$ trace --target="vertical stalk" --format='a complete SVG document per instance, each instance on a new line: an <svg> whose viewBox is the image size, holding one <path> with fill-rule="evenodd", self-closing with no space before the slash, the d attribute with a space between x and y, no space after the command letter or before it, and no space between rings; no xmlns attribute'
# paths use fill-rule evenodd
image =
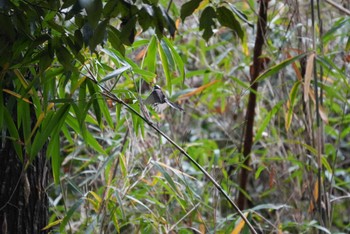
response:
<svg viewBox="0 0 350 234"><path fill-rule="evenodd" d="M256 95L258 88L258 83L256 80L260 73L263 69L263 59L260 58L262 54L262 49L265 42L265 38L267 23L267 14L268 4L269 0L260 0L259 12L257 24L257 31L254 48L253 60L253 64L251 68L250 74L251 78L250 83L251 91L250 89L249 97L245 119L246 124L244 133L244 143L243 147L244 165L241 170L240 181L240 190L237 203L240 209L244 209L246 198L244 194L247 184L249 171L248 170L249 165L250 161L250 155L253 143L253 129L255 113L256 99Z"/></svg>

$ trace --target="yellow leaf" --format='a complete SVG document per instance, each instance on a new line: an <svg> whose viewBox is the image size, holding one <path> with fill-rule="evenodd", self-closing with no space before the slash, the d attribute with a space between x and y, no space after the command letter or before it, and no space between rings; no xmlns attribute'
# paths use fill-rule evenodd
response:
<svg viewBox="0 0 350 234"><path fill-rule="evenodd" d="M198 11L203 9L209 4L209 0L205 0L201 1L201 2L197 8L194 12L194 13L198 12Z"/></svg>
<svg viewBox="0 0 350 234"><path fill-rule="evenodd" d="M28 140L32 138L36 130L39 126L43 120L47 112L47 111L51 110L54 106L54 103L50 103L50 105L49 103L45 112L41 112L33 129L32 130L32 131Z"/></svg>
<svg viewBox="0 0 350 234"><path fill-rule="evenodd" d="M243 228L245 224L245 222L241 217L237 222L239 223L236 223L236 226L231 233L232 234L239 234ZM244 215L246 217L248 216L248 212L245 212Z"/></svg>
<svg viewBox="0 0 350 234"><path fill-rule="evenodd" d="M30 104L32 104L31 100L30 102L27 98L25 98L21 95L12 91L7 89L3 89L3 91L13 96L18 98L19 99L20 99Z"/></svg>
<svg viewBox="0 0 350 234"><path fill-rule="evenodd" d="M48 224L48 225L41 229L42 231L50 229L50 228L59 224L62 222L62 219L59 219L55 221Z"/></svg>

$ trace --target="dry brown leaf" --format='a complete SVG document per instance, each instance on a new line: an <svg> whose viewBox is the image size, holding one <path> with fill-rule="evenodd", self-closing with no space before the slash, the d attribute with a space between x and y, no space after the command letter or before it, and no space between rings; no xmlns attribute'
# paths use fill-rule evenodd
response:
<svg viewBox="0 0 350 234"><path fill-rule="evenodd" d="M319 104L319 114L321 118L324 122L324 123L328 124L328 115L325 109L322 105ZM310 96L312 101L315 106L316 104L316 100L314 91L311 88L309 91L309 96Z"/></svg>
<svg viewBox="0 0 350 234"><path fill-rule="evenodd" d="M306 103L309 99L309 95L310 85L312 77L312 75L314 64L315 53L311 53L307 60L306 71L305 70L304 85L304 100Z"/></svg>
<svg viewBox="0 0 350 234"><path fill-rule="evenodd" d="M300 81L302 81L302 76L300 71L295 62L293 62L292 65L294 71L295 71L297 79ZM286 55L287 53L287 58L290 59L293 57L291 55L287 50Z"/></svg>
<svg viewBox="0 0 350 234"><path fill-rule="evenodd" d="M189 98L195 95L200 93L205 89L209 87L218 82L219 82L219 80L215 80L207 84L203 85L188 93L182 95L177 99L180 100L184 100Z"/></svg>
<svg viewBox="0 0 350 234"><path fill-rule="evenodd" d="M320 105L319 106L319 113L321 118L324 122L324 123L328 124L328 115L324 107Z"/></svg>
<svg viewBox="0 0 350 234"><path fill-rule="evenodd" d="M311 213L314 209L314 203L316 203L318 199L319 193L318 195L319 187L319 183L318 179L315 183L313 191L313 199L310 200L310 203L308 212Z"/></svg>
<svg viewBox="0 0 350 234"><path fill-rule="evenodd" d="M146 53L148 48L147 47L143 48L135 57L135 60L138 61L140 61L144 57Z"/></svg>
<svg viewBox="0 0 350 234"><path fill-rule="evenodd" d="M200 213L199 212L197 216L198 218L198 219L200 222L199 226L199 230L201 234L205 234L206 232L206 228L204 224L205 222L202 217Z"/></svg>

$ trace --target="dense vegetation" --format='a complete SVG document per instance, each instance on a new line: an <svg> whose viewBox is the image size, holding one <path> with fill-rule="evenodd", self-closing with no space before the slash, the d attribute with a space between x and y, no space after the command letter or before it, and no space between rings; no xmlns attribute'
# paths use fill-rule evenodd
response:
<svg viewBox="0 0 350 234"><path fill-rule="evenodd" d="M350 22L349 3L339 4L332 1L303 3L299 1L209 1L205 0L177 1L106 1L98 0L38 1L0 1L0 123L1 127L0 206L0 222L3 231L12 231L80 233L237 233L241 232L282 233L350 232L350 133L349 93L350 89ZM168 108L160 114L143 102L151 92L155 84L159 85L170 99L182 107L184 112Z"/></svg>

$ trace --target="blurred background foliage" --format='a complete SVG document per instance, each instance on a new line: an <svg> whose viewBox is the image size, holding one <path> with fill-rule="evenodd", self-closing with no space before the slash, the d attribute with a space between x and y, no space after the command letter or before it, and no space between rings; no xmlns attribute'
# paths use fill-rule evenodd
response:
<svg viewBox="0 0 350 234"><path fill-rule="evenodd" d="M171 100L182 106L186 111L181 112L168 108L160 114L148 107L151 121L182 147L213 176L231 197L235 198L240 189L237 182L243 159L241 151L254 43L258 6L257 1L145 1L103 1L99 0L51 1L3 1L1 7L1 106L1 124L21 160L29 164L43 147L47 147L47 156L51 161L52 183L46 188L50 201L50 221L46 228L53 232L74 233L229 233L248 232L241 219L205 176L174 147L126 107L105 95L110 92L144 115L140 101L149 95L154 84L160 85ZM267 76L261 76L255 120L255 135L250 169L251 175L246 193L250 206L244 212L257 230L262 233L275 233L350 232L349 206L350 164L349 125L350 16L325 2L321 3L322 30L318 19L313 37L310 4L297 1L269 1L268 30L263 54L267 60ZM316 73L324 78L318 81L321 102L319 112L324 129L318 133L316 127L315 96L311 89L305 94L305 69L310 68L312 39L316 40ZM320 197L329 204L322 204L326 222L320 223L315 201ZM322 186L317 179L317 151L322 149ZM348 0L337 4L349 7ZM324 189L322 194L317 193L319 185ZM316 136L323 136L318 144ZM311 97L306 105L305 96Z"/></svg>

